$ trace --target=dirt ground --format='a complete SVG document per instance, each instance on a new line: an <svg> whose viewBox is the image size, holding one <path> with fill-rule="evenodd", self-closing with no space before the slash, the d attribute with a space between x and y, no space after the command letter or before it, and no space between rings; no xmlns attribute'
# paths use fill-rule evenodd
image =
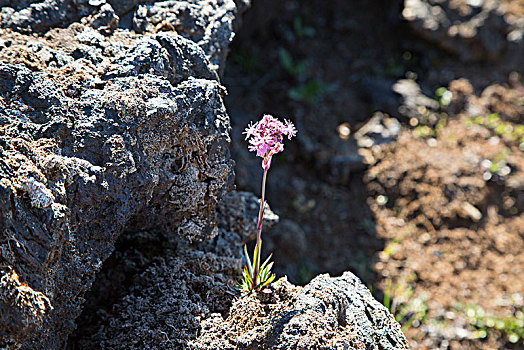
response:
<svg viewBox="0 0 524 350"><path fill-rule="evenodd" d="M390 309L402 325L413 349L523 349L524 345L524 91L522 83L522 68L504 57L495 63L464 62L414 34L401 18L402 2L374 0L349 2L297 1L271 2L254 8L247 13L241 33L234 41L224 79L229 95L226 100L233 125L233 156L236 161L237 188L258 193L262 172L257 158L248 152L241 133L249 121L267 113L293 120L299 131L297 139L287 143L285 152L277 156L269 173L267 195L269 205L281 216L281 224L264 235L265 250L274 252L276 274L287 274L291 282L303 284L319 273L327 272L336 275L348 269L359 276ZM511 7L517 17L521 9L515 1Z"/></svg>

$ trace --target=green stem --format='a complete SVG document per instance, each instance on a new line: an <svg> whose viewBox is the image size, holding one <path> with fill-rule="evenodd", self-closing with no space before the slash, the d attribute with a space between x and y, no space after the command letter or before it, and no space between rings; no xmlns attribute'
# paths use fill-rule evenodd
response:
<svg viewBox="0 0 524 350"><path fill-rule="evenodd" d="M255 249L256 254L253 258L253 262L254 266L253 271L253 282L254 286L258 285L256 280L259 272L260 265L261 247L262 240L261 242L261 236L263 220L264 213L265 195L265 191L267 175L267 170L264 170L263 178L262 183L262 191L258 218L257 227L257 240L256 244L259 249Z"/></svg>

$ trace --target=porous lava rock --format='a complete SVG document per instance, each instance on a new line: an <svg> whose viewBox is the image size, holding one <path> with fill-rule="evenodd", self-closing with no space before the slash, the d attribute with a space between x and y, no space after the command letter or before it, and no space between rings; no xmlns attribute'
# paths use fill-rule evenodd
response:
<svg viewBox="0 0 524 350"><path fill-rule="evenodd" d="M368 289L351 272L345 272L341 277L331 277L327 274L318 276L303 288L294 286L285 279L278 281L272 289L258 295L250 294L235 301L227 318L223 319L221 315L217 314L203 322L201 336L195 341L191 342L191 348L196 349L351 349L407 349L407 341L398 324L385 307L374 299Z"/></svg>
<svg viewBox="0 0 524 350"><path fill-rule="evenodd" d="M175 235L167 235L160 230L136 230L124 233L119 240L117 249L104 266L88 296L86 308L78 321L79 327L69 340L68 345L71 349L89 349L93 348L112 349L185 349L190 341L195 340L201 328L201 322L215 313L227 314L234 298L237 294L234 287L241 265L242 245L256 233L258 199L251 193L233 191L224 198L218 206L218 236L204 242L191 244ZM275 216L267 206L264 225L271 228L276 222Z"/></svg>
<svg viewBox="0 0 524 350"><path fill-rule="evenodd" d="M222 99L225 90L220 84L217 65L209 59L220 59L233 35L234 3L216 2L216 9L224 5L223 17L208 19L208 26L227 23L228 40L215 41L212 50L173 31L138 35L128 28L116 28L118 19L105 1L85 1L47 0L39 3L30 1L2 8L0 36L0 232L0 346L42 349L62 348L75 326L74 320L80 314L85 292L91 287L94 277L113 250L116 239L128 226L138 230L159 230L187 242L201 241L217 236L216 205L232 187L233 172L228 147L229 120ZM194 1L193 6L205 6Z"/></svg>

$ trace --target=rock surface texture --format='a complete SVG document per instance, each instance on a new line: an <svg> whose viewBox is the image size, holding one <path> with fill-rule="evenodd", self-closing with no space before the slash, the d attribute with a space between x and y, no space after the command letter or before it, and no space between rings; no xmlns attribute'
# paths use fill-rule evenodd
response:
<svg viewBox="0 0 524 350"><path fill-rule="evenodd" d="M253 297L239 299L230 310L235 294L232 287L241 265L241 246L255 235L258 200L252 194L233 192L233 163L229 154L229 120L222 101L225 90L219 82L237 16L249 1L213 0L209 1L31 0L0 3L0 348L47 349L73 348L134 349L216 348L212 330L227 326L232 317L242 317L241 324L252 324L252 315L237 313L265 304L277 311L262 329L251 330L238 339L221 339L225 347L235 344L247 348L266 343L280 349L329 344L335 347L350 345L388 349L405 348L405 340L397 324L352 274L332 279L322 275L302 290L283 282L265 302ZM279 220L267 207L266 228ZM299 335L303 333L310 342L305 346Z"/></svg>
<svg viewBox="0 0 524 350"><path fill-rule="evenodd" d="M142 7L113 10L112 1L48 1L38 3L26 2L1 9L0 72L0 285L0 347L15 346L50 349L63 347L68 336L75 328L74 320L80 314L85 291L90 288L95 274L113 250L115 241L127 226L136 229L161 229L186 241L199 241L217 236L215 204L231 189L233 174L228 148L229 121L222 100L223 89L219 82L217 65L210 62L224 59L228 43L232 38L236 4L231 1L178 3L194 10L212 12L217 15L199 18L198 28L186 27L192 22L181 23L175 31L152 33L146 28L143 36L116 26L126 10L135 17ZM200 32L199 41L183 33L183 26L187 32ZM220 40L216 36L214 28L220 29Z"/></svg>
<svg viewBox="0 0 524 350"><path fill-rule="evenodd" d="M243 243L256 233L256 221L258 210L258 200L253 194L244 192L231 192L218 206L218 222L219 234L213 239L193 245L175 235L170 236L158 230L127 232L121 237L117 251L113 254L97 277L84 312L78 321L79 327L70 340L71 348L89 349L93 348L114 349L177 349L186 348L189 342L195 339L201 327L200 323L214 313L227 314L235 295L232 283L237 277L241 262L240 254ZM266 209L267 219L264 224L270 228L276 222L274 214Z"/></svg>
<svg viewBox="0 0 524 350"><path fill-rule="evenodd" d="M216 315L203 323L202 335L195 341L191 343L194 349L349 349L407 349L407 342L398 325L386 308L375 300L367 289L354 274L347 272L340 277L331 278L327 275L319 275L303 288L293 286L285 280L280 280L280 285L263 297L252 295L241 298L234 303L228 318L224 321L220 315Z"/></svg>

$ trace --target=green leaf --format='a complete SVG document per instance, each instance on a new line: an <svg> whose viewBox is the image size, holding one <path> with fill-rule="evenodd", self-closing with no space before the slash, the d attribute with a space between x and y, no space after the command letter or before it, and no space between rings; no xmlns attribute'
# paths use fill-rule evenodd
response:
<svg viewBox="0 0 524 350"><path fill-rule="evenodd" d="M498 114L496 113L491 113L487 118L487 125L488 127L493 129L494 128L497 126L500 119Z"/></svg>
<svg viewBox="0 0 524 350"><path fill-rule="evenodd" d="M253 267L250 260L249 255L247 251L247 245L244 245L244 253L247 261L247 265L250 276L251 275L253 274Z"/></svg>
<svg viewBox="0 0 524 350"><path fill-rule="evenodd" d="M243 272L244 278L243 276L244 282L245 284L250 287L251 285L251 277L248 272L247 267L244 267L244 274Z"/></svg>
<svg viewBox="0 0 524 350"><path fill-rule="evenodd" d="M257 261L259 269L260 267L260 263L262 248L262 240L260 240L259 244L257 244L258 247L257 254L258 252L257 257L258 261Z"/></svg>
<svg viewBox="0 0 524 350"><path fill-rule="evenodd" d="M254 267L254 271L256 272L257 276L254 276L255 278L254 284L257 285L261 282L259 281L260 271L260 263L261 247L262 241L259 241L260 244L256 244L255 247L254 255L253 259L255 264L257 264Z"/></svg>
<svg viewBox="0 0 524 350"><path fill-rule="evenodd" d="M257 284L262 284L268 279L270 272L271 269L273 265L273 262L269 263L270 260L272 256L272 254L270 254L270 255L264 262L260 270L259 275L257 279Z"/></svg>
<svg viewBox="0 0 524 350"><path fill-rule="evenodd" d="M270 260L272 256L272 252L269 256L264 262L261 267L261 270L263 270Z"/></svg>
<svg viewBox="0 0 524 350"><path fill-rule="evenodd" d="M260 283L264 283L267 280L269 273L266 269L262 271L260 279Z"/></svg>
<svg viewBox="0 0 524 350"><path fill-rule="evenodd" d="M261 288L264 288L265 287L274 281L275 277L275 274L272 274L261 286Z"/></svg>
<svg viewBox="0 0 524 350"><path fill-rule="evenodd" d="M270 264L265 267L264 271L266 275L269 275L271 273L271 269L274 263L272 261Z"/></svg>
<svg viewBox="0 0 524 350"><path fill-rule="evenodd" d="M286 50L286 49L282 48L279 51L279 57L281 65L291 74L294 75L294 63L290 53Z"/></svg>
<svg viewBox="0 0 524 350"><path fill-rule="evenodd" d="M391 285L391 279L388 278L386 281L386 284L384 292L384 298L383 303L386 308L391 311L390 308L390 303Z"/></svg>
<svg viewBox="0 0 524 350"><path fill-rule="evenodd" d="M445 87L441 87L439 88L435 91L435 92L438 97L442 97L447 90Z"/></svg>
<svg viewBox="0 0 524 350"><path fill-rule="evenodd" d="M504 123L500 123L502 124L498 124L494 129L495 134L500 135L504 134L506 127Z"/></svg>

